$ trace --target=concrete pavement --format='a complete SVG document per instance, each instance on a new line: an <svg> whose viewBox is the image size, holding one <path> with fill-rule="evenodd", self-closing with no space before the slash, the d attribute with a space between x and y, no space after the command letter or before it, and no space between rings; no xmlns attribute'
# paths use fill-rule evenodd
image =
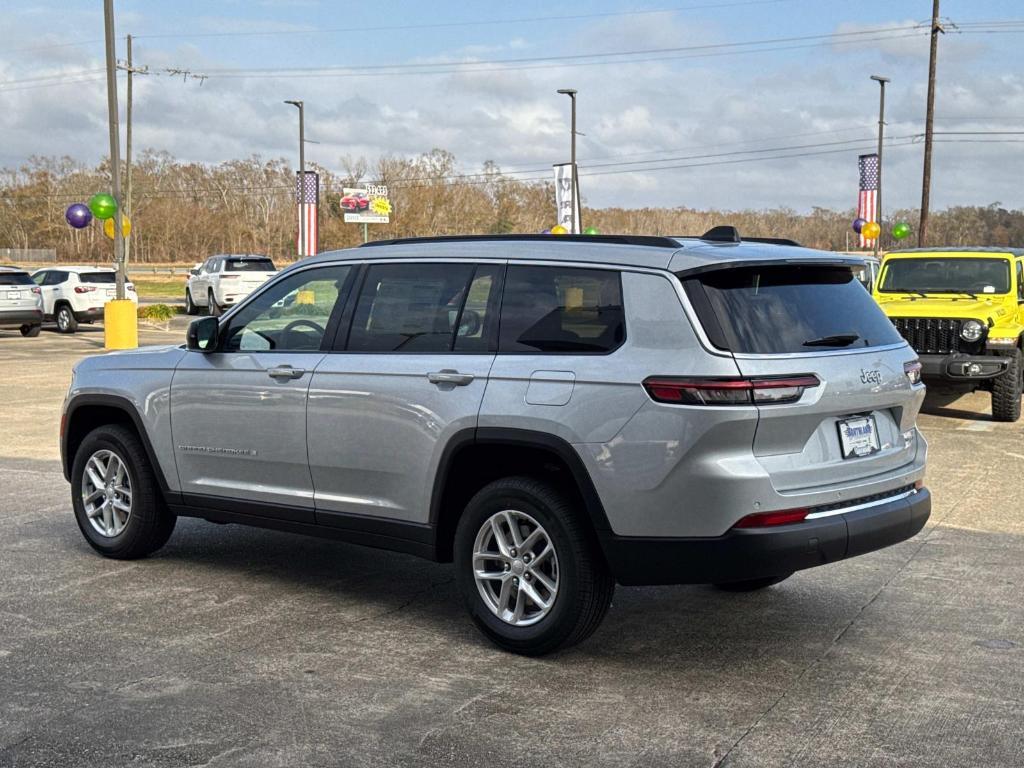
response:
<svg viewBox="0 0 1024 768"><path fill-rule="evenodd" d="M102 334L91 329L71 337L45 332L36 340L0 331L0 530L0 766L379 766L383 765L536 766L1017 766L1024 765L1024 513L1022 425L990 422L985 395L970 396L922 416L921 425L932 445L928 481L935 498L934 518L918 537L890 549L804 573L760 594L727 594L705 587L619 588L607 620L588 643L560 655L530 660L499 653L478 635L459 605L451 568L407 556L284 534L183 519L167 547L145 561L117 562L96 556L77 531L57 457L58 410L75 359L102 351ZM180 343L184 334L142 331L144 343Z"/></svg>

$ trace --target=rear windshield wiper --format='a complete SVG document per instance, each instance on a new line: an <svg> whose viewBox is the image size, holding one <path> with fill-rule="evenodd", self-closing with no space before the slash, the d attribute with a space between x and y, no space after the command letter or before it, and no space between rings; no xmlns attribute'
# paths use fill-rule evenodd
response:
<svg viewBox="0 0 1024 768"><path fill-rule="evenodd" d="M839 347L848 346L860 339L860 335L853 333L836 334L813 339L803 342L803 346L834 346Z"/></svg>

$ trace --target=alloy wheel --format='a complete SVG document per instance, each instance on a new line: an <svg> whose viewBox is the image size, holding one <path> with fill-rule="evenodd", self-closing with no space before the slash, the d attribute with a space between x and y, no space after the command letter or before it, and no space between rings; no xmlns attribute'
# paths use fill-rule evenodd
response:
<svg viewBox="0 0 1024 768"><path fill-rule="evenodd" d="M119 535L128 523L132 510L132 494L131 479L124 461L115 453L106 449L101 449L92 454L86 463L82 478L81 496L86 516L94 530L102 536L109 538Z"/></svg>
<svg viewBox="0 0 1024 768"><path fill-rule="evenodd" d="M492 515L482 525L474 541L472 564L477 588L482 599L493 614L503 621L514 626L523 627L537 623L549 613L555 603L559 586L558 560L553 541L543 527L531 515L515 510L503 510Z"/></svg>

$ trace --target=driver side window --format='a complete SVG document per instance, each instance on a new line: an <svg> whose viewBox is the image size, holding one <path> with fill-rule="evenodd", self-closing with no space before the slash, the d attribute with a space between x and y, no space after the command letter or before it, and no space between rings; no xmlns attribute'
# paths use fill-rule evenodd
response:
<svg viewBox="0 0 1024 768"><path fill-rule="evenodd" d="M1018 261L1016 265L1017 286L1018 302L1020 303L1024 303L1024 262Z"/></svg>
<svg viewBox="0 0 1024 768"><path fill-rule="evenodd" d="M222 352L255 351L291 352L319 350L332 313L339 298L343 293L353 269L349 264L304 270L275 283L231 317L223 334Z"/></svg>

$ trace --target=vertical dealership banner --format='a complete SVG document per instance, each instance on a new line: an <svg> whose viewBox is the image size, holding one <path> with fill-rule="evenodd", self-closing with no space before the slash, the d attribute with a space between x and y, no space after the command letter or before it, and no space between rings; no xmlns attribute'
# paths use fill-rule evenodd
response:
<svg viewBox="0 0 1024 768"><path fill-rule="evenodd" d="M570 163L554 165L556 202L556 219L558 224L564 227L572 234L579 234L580 210L579 212L578 188L575 182L573 165Z"/></svg>
<svg viewBox="0 0 1024 768"><path fill-rule="evenodd" d="M298 233L297 240L297 254L301 257L305 255L315 255L318 251L318 220L319 182L318 173L311 171L306 171L304 180L298 172L296 176L297 226Z"/></svg>
<svg viewBox="0 0 1024 768"><path fill-rule="evenodd" d="M857 217L869 222L877 222L877 200L879 181L879 159L877 154L873 153L858 156L859 170L859 191ZM861 235L859 239L860 248L867 247L869 241Z"/></svg>

